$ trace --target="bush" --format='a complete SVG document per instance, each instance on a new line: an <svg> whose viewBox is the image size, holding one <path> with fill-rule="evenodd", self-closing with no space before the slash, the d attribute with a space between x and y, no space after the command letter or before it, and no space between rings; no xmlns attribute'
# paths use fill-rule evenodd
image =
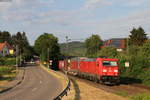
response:
<svg viewBox="0 0 150 100"><path fill-rule="evenodd" d="M150 69L146 69L142 71L142 73L138 75L138 78L142 80L144 85L150 85Z"/></svg>
<svg viewBox="0 0 150 100"><path fill-rule="evenodd" d="M117 53L116 48L112 47L104 47L106 48L102 48L99 53L98 56L105 56L110 58L115 57L119 56L118 55L118 51Z"/></svg>
<svg viewBox="0 0 150 100"><path fill-rule="evenodd" d="M129 51L129 55L122 55L124 56L119 55L118 58L120 59L119 64L120 62L121 76L126 77L132 78L135 79L141 80L143 84L150 85L150 43L145 43L144 45L140 47L134 46L130 47ZM129 68L125 68L124 65L125 61L129 61L130 62L130 66Z"/></svg>
<svg viewBox="0 0 150 100"><path fill-rule="evenodd" d="M122 77L126 77L124 76L128 77L129 76L128 69L130 68L125 68L125 62L129 61L129 59L124 56L120 56L116 57L119 59L119 65L120 69L119 67L121 75Z"/></svg>
<svg viewBox="0 0 150 100"><path fill-rule="evenodd" d="M4 58L0 58L0 65L4 65Z"/></svg>

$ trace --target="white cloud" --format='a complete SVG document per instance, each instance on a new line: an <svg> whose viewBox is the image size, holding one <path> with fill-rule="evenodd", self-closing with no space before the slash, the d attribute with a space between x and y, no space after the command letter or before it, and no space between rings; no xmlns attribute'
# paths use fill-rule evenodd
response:
<svg viewBox="0 0 150 100"><path fill-rule="evenodd" d="M104 6L107 5L111 5L111 2L110 2L106 0L86 0L85 5L84 3L84 8L89 9L91 9Z"/></svg>
<svg viewBox="0 0 150 100"><path fill-rule="evenodd" d="M0 2L0 11L1 13L7 10L7 8L8 10L11 5L11 2Z"/></svg>
<svg viewBox="0 0 150 100"><path fill-rule="evenodd" d="M107 39L113 37L124 37L128 35L130 30L134 27L142 26L145 30L150 32L148 28L150 17L149 9L143 11L143 9L139 10L141 11L134 12L127 11L131 13L127 15L123 15L123 17L111 17L117 15L111 15L106 18L101 18L100 14L101 12L100 11L99 16L97 16L98 14L89 10L90 9L96 9L97 7L110 6L119 3L120 5L133 6L141 5L141 3L143 4L148 0L86 0L85 4L84 5L84 9L82 9L83 7L77 9L71 10L68 8L70 10L60 9L47 9L43 11L40 11L39 8L47 7L51 7L52 3L56 0L51 0L47 2L42 0L13 0L13 2L11 3L0 4L0 8L4 8L2 13L0 13L0 17L1 21L5 22L0 25L5 24L6 31L8 27L10 30L21 31L27 31L29 37L33 45L33 41L37 38L34 37L37 37L44 32L55 33L62 41L66 34L68 33L71 38L81 38L85 38L91 34L94 33L100 33L100 36L102 36L102 39ZM115 12L115 14L121 15L119 13Z"/></svg>
<svg viewBox="0 0 150 100"><path fill-rule="evenodd" d="M128 6L133 7L142 6L146 5L150 3L149 0L85 0L85 4L84 4L83 8L90 9L98 8L99 6L99 8L102 7L109 6L117 4L118 5L119 4L121 6Z"/></svg>
<svg viewBox="0 0 150 100"><path fill-rule="evenodd" d="M132 6L139 6L147 3L149 0L126 0L127 4L127 5Z"/></svg>
<svg viewBox="0 0 150 100"><path fill-rule="evenodd" d="M37 0L12 0L12 2L2 3L0 1L0 12L1 10L0 16L2 20L7 21L25 21L29 20L28 21L37 16L39 16L37 15L41 12L35 11L39 8L46 7L52 5L50 4L54 2L51 2L55 0L50 0L46 2L41 1Z"/></svg>
<svg viewBox="0 0 150 100"><path fill-rule="evenodd" d="M100 32L107 33L103 35L103 37L109 39L107 38L114 37L125 37L129 35L129 33L133 27L137 27L141 26L145 29L149 36L150 36L150 33L147 32L150 32L149 27L150 21L149 23L150 18L150 14L148 10L147 11L132 13L127 16L125 16L121 18L117 19L113 19L97 23L95 23L95 28L93 29L98 31L96 32ZM108 37L105 36L110 36Z"/></svg>
<svg viewBox="0 0 150 100"><path fill-rule="evenodd" d="M74 27L74 30L70 30L74 33L82 33L82 36L87 36L89 34L95 33L99 33L100 35L104 39L106 39L114 37L126 37L130 34L129 33L133 27L137 27L141 26L145 29L147 33L150 32L150 29L148 27L150 23L149 21L150 19L150 15L149 10L145 11L131 13L127 16L125 16L120 18L112 19L114 18L107 20L109 19L102 20L104 21L96 20L86 20L82 19L82 20L79 18L75 18L77 19L72 18L72 23L67 26L72 25L70 26ZM64 19L64 22L67 22L67 19ZM149 36L150 34L150 33L148 34Z"/></svg>

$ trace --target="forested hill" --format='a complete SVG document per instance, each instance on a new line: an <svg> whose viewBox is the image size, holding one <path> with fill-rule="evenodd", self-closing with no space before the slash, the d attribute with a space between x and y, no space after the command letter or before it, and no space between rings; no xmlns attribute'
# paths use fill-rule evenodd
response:
<svg viewBox="0 0 150 100"><path fill-rule="evenodd" d="M61 43L60 45L61 53L64 54L69 54L71 56L84 56L86 51L86 50L85 46L83 42L75 41L71 42L69 42L68 45L68 50L67 52L67 47L66 43Z"/></svg>

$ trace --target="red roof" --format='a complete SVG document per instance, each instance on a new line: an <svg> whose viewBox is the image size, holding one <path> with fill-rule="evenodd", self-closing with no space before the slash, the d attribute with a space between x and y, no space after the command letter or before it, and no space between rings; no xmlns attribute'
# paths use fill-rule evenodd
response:
<svg viewBox="0 0 150 100"><path fill-rule="evenodd" d="M109 40L108 40L104 42L103 46L100 47L102 48L107 47L111 47L122 48L122 49L126 48L126 46L125 42L126 42L124 38L114 38Z"/></svg>
<svg viewBox="0 0 150 100"><path fill-rule="evenodd" d="M12 47L5 41L4 43L0 43L0 50L1 52L6 45L9 49L12 49Z"/></svg>

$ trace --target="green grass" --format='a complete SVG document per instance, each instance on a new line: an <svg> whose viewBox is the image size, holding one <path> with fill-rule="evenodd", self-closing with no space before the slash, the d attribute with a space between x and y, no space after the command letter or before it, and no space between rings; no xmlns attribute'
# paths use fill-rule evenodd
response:
<svg viewBox="0 0 150 100"><path fill-rule="evenodd" d="M129 95L126 91L119 91L115 94L125 97Z"/></svg>
<svg viewBox="0 0 150 100"><path fill-rule="evenodd" d="M150 100L150 91L149 93L145 93L134 95L136 96L131 96L131 98L130 96L131 100Z"/></svg>
<svg viewBox="0 0 150 100"><path fill-rule="evenodd" d="M118 91L116 94L121 96L129 98L129 100L150 100L150 92L148 93L142 93L131 96L129 96L129 94L125 91Z"/></svg>
<svg viewBox="0 0 150 100"><path fill-rule="evenodd" d="M5 80L9 81L13 80L13 79L16 75L16 71L15 67L5 66L0 66L0 81L4 81Z"/></svg>
<svg viewBox="0 0 150 100"><path fill-rule="evenodd" d="M2 57L0 59L0 66L11 66L15 65L16 62L15 58Z"/></svg>
<svg viewBox="0 0 150 100"><path fill-rule="evenodd" d="M14 69L15 71L15 67L3 66L1 67L0 68L0 73L2 74L6 74L11 73Z"/></svg>

